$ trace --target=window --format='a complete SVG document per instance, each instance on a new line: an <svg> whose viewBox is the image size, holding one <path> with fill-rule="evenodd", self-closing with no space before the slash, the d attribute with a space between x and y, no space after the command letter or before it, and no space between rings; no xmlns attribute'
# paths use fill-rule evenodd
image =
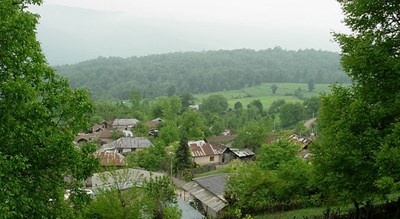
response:
<svg viewBox="0 0 400 219"><path fill-rule="evenodd" d="M123 153L123 149L118 149L118 153L122 154Z"/></svg>
<svg viewBox="0 0 400 219"><path fill-rule="evenodd" d="M210 156L210 161L214 161L214 156Z"/></svg>

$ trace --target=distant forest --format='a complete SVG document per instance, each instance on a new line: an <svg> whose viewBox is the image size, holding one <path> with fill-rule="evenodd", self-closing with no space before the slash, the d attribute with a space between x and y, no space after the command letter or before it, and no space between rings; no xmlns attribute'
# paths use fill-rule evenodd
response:
<svg viewBox="0 0 400 219"><path fill-rule="evenodd" d="M257 51L248 49L195 52L181 52L141 57L120 58L116 57L105 58L103 57L71 65L56 66L57 73L67 77L73 87L84 87L89 89L95 100L128 99L133 91L139 91L144 99L160 96L188 93L192 94L225 90L231 90L254 86L263 83L306 83L311 80L315 83L345 83L351 81L340 68L340 54L326 51L308 50L288 51L276 46L275 48Z"/></svg>

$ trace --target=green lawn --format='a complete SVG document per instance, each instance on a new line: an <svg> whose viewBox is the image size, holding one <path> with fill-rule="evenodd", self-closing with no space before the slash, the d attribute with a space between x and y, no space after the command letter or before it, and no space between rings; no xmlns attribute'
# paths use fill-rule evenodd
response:
<svg viewBox="0 0 400 219"><path fill-rule="evenodd" d="M271 87L272 83L264 83L254 87L245 88L240 90L224 91L210 93L198 94L194 95L197 100L197 104L200 104L203 99L211 95L219 94L225 96L227 99L230 107L234 108L233 107L236 102L241 102L243 106L247 106L251 101L259 99L262 102L265 109L268 109L271 104L274 100L284 99L288 102L302 102L302 100L298 98L293 96L294 92L299 88L301 89L301 92L304 97L310 97L317 96L324 92L330 92L330 84L315 84L315 89L311 92L308 91L308 85L305 83L275 83L278 87L277 91L273 96Z"/></svg>

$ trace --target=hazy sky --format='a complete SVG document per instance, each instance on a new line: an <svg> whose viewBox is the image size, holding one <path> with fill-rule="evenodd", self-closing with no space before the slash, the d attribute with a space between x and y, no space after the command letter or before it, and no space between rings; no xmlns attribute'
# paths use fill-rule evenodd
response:
<svg viewBox="0 0 400 219"><path fill-rule="evenodd" d="M95 58L99 56L119 56L124 57L183 51L194 51L249 48L257 50L271 48L277 46L291 50L306 49L310 48L333 51L339 51L338 44L332 41L332 31L343 32L347 30L341 22L343 18L339 4L334 0L111 0L49 0L39 7L31 7L31 10L42 15L38 29L38 36L50 64L68 64Z"/></svg>

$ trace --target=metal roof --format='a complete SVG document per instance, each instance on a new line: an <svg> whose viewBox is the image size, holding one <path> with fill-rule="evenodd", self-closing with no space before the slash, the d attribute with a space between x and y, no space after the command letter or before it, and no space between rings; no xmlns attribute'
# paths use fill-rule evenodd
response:
<svg viewBox="0 0 400 219"><path fill-rule="evenodd" d="M208 190L210 192L224 200L224 190L226 186L228 177L228 174L219 174L215 175L198 178L194 178L193 181L194 181L204 188Z"/></svg>
<svg viewBox="0 0 400 219"><path fill-rule="evenodd" d="M201 219L205 218L202 214L195 209L186 202L180 198L177 199L178 203L178 206L182 211L181 219Z"/></svg>
<svg viewBox="0 0 400 219"><path fill-rule="evenodd" d="M111 149L131 149L136 148L134 149L143 148L147 148L153 145L152 144L146 137L121 137L115 141L105 145L102 147L106 150Z"/></svg>
<svg viewBox="0 0 400 219"><path fill-rule="evenodd" d="M137 169L129 168L124 169L120 169L113 171L109 171L98 173L94 173L92 177L91 176L92 182L92 190L96 193L99 189L116 188L123 190L128 189L132 187L136 184L140 186L144 180L150 178L154 178L164 176L164 174Z"/></svg>
<svg viewBox="0 0 400 219"><path fill-rule="evenodd" d="M210 192L205 189L197 183L193 181L189 183L188 183L183 186L183 188L196 198L198 199L204 204L216 212L218 212L224 208L227 204L226 201L217 196Z"/></svg>
<svg viewBox="0 0 400 219"><path fill-rule="evenodd" d="M249 156L253 156L256 154L253 152L249 149L244 149L242 150L234 148L230 148L230 149L234 154L240 158Z"/></svg>
<svg viewBox="0 0 400 219"><path fill-rule="evenodd" d="M140 121L136 119L115 119L112 124L112 126L126 126L130 127L135 125Z"/></svg>
<svg viewBox="0 0 400 219"><path fill-rule="evenodd" d="M191 149L191 153L193 157L211 156L218 155L222 154L225 148L219 147L214 146L208 143L203 140L199 140L201 141L189 141L188 144L189 145Z"/></svg>

